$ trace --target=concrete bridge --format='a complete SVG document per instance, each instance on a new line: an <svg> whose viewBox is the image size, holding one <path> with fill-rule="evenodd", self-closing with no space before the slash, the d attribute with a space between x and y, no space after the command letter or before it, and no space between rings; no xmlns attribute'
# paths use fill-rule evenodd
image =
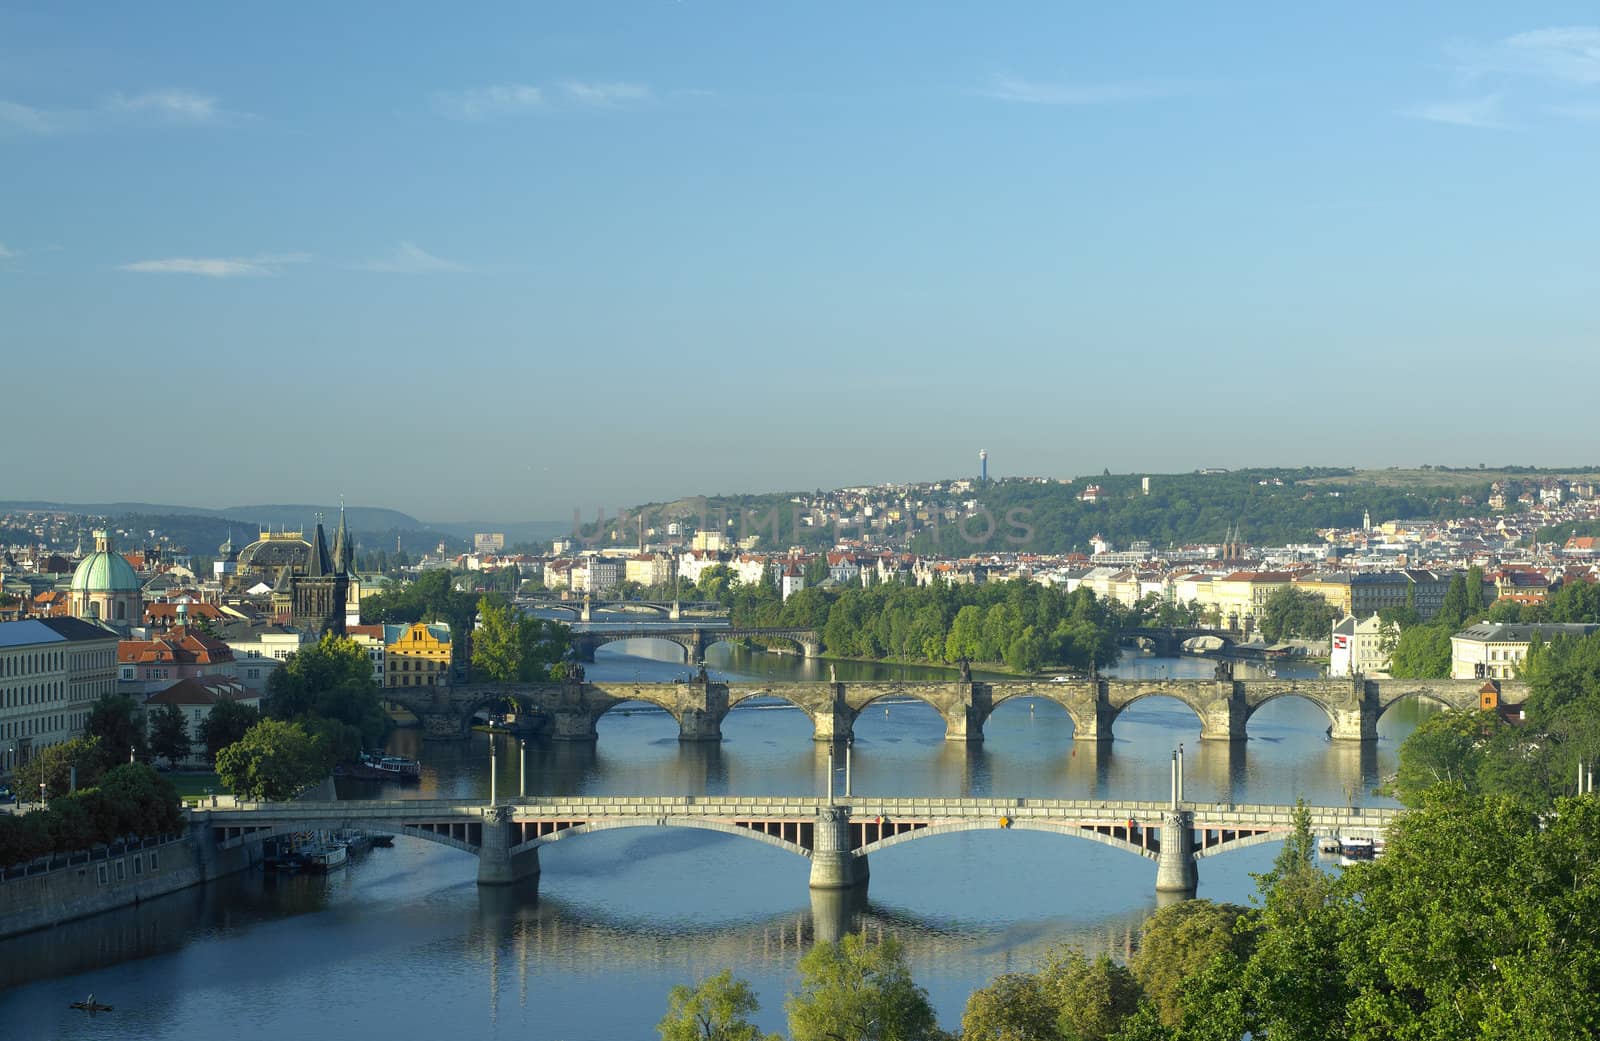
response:
<svg viewBox="0 0 1600 1041"><path fill-rule="evenodd" d="M1378 721L1391 706L1408 698L1421 698L1455 709L1484 708L1483 680L1439 680L1351 679L1185 680L1087 679L1062 682L1025 680L1007 681L722 683L702 678L686 683L577 682L534 684L479 684L425 688L385 688L381 696L417 714L430 738L465 738L479 709L513 703L535 720L537 734L560 740L594 740L600 717L625 702L644 702L662 708L678 722L681 741L717 741L728 712L751 699L768 698L792 703L810 718L816 741L847 741L860 714L881 698L914 699L930 704L944 718L947 741L982 741L984 723L998 706L1018 698L1059 704L1072 719L1075 740L1111 741L1115 721L1129 706L1151 696L1176 698L1196 713L1204 740L1244 740L1251 715L1278 698L1299 697L1319 706L1327 715L1332 740L1375 741ZM1501 680L1497 697L1504 704L1519 704L1528 696L1525 683Z"/></svg>
<svg viewBox="0 0 1600 1041"><path fill-rule="evenodd" d="M194 826L209 830L216 848L224 851L273 837L322 829L359 828L388 831L457 848L477 855L479 885L507 884L539 874L539 848L603 830L639 827L689 828L719 832L762 843L810 860L810 888L837 891L867 884L869 855L910 842L956 832L1000 830L1038 831L1096 842L1156 862L1158 892L1193 892L1198 881L1196 860L1282 838L1294 829L1294 807L1250 805L1197 806L1180 803L1003 798L667 796L578 796L526 798L489 805L479 801L443 800L241 803L232 808L195 811ZM1327 835L1350 829L1386 829L1401 810L1312 806L1309 810L1312 832Z"/></svg>
<svg viewBox="0 0 1600 1041"><path fill-rule="evenodd" d="M564 600L549 598L519 598L515 604L521 608L535 608L570 613L578 622L591 622L593 611L632 612L654 613L671 621L678 621L689 615L725 615L728 609L718 601L690 601L598 600L585 597L581 600Z"/></svg>
<svg viewBox="0 0 1600 1041"><path fill-rule="evenodd" d="M574 632L570 638L570 644L576 657L582 661L593 662L595 652L599 647L612 642L650 638L674 642L684 649L686 664L697 664L703 661L707 647L718 642L765 641L784 641L795 645L806 658L819 657L822 650L821 635L810 629L779 627L775 628L710 626L665 627L653 626L622 627Z"/></svg>

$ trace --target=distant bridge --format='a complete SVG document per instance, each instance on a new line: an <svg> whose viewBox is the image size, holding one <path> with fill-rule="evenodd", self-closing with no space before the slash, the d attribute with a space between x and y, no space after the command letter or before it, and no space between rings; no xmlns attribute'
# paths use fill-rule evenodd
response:
<svg viewBox="0 0 1600 1041"><path fill-rule="evenodd" d="M1220 641L1224 648L1230 648L1247 638L1241 632L1226 629L1197 626L1142 626L1122 630L1120 635L1147 641L1158 656L1170 657L1178 655L1189 640L1197 638L1211 638Z"/></svg>
<svg viewBox="0 0 1600 1041"><path fill-rule="evenodd" d="M582 661L593 662L596 649L605 644L622 641L644 639L658 639L675 643L684 649L686 663L693 665L703 661L707 647L718 642L742 642L750 640L767 643L781 641L792 644L807 658L820 656L822 649L821 635L814 630L791 627L756 627L700 626L668 627L656 625L583 630L571 634L570 644L576 657Z"/></svg>
<svg viewBox="0 0 1600 1041"><path fill-rule="evenodd" d="M516 606L527 609L540 609L570 613L579 622L591 622L595 611L654 613L674 622L690 615L726 615L728 609L718 601L691 601L599 600L585 597L581 600L566 600L551 598L518 598Z"/></svg>
<svg viewBox="0 0 1600 1041"><path fill-rule="evenodd" d="M1498 694L1485 695L1483 680L1313 679L1222 680L1088 679L1065 681L822 682L726 683L703 679L682 683L588 682L546 683L489 683L421 688L383 688L382 696L419 716L429 738L467 737L477 711L512 702L535 719L540 734L562 740L591 740L597 737L596 723L607 712L628 701L643 702L662 708L678 722L681 741L721 740L721 725L730 710L753 698L772 698L795 705L811 720L817 741L849 740L855 721L871 704L885 697L926 702L943 716L947 741L982 741L984 724L999 705L1020 698L1060 704L1072 719L1075 740L1110 741L1116 720L1128 707L1148 697L1171 697L1196 712L1204 740L1244 740L1249 719L1264 706L1282 697L1297 697L1317 705L1328 717L1328 734L1334 740L1373 741L1381 715L1400 701L1415 697L1456 709L1484 708L1486 696L1513 706L1526 700L1526 684L1500 680ZM736 639L740 634L802 636L799 630L716 630ZM633 638L624 630L590 635L619 639Z"/></svg>
<svg viewBox="0 0 1600 1041"><path fill-rule="evenodd" d="M1157 890L1192 893L1197 882L1197 859L1284 838L1294 828L1293 807L1262 805L1193 806L1179 803L1003 798L708 796L578 796L525 798L491 805L471 800L425 800L253 803L195 812L195 826L209 829L215 845L223 849L299 832L346 828L384 829L477 854L479 885L504 884L539 874L538 850L545 845L604 830L639 827L688 828L715 831L756 841L809 859L811 888L848 889L867 883L869 855L909 842L955 832L1009 830L1045 832L1097 842L1157 862ZM1401 810L1313 806L1309 811L1312 831L1324 835L1354 828L1385 830Z"/></svg>

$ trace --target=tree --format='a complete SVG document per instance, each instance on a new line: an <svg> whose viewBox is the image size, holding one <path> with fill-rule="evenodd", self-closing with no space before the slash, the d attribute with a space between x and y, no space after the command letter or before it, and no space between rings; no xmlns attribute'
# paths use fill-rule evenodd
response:
<svg viewBox="0 0 1600 1041"><path fill-rule="evenodd" d="M79 737L38 751L25 763L16 768L14 780L20 798L25 800L37 793L41 782L46 784L49 796L66 795L71 788L76 767L76 785L80 790L94 786L107 769L99 737Z"/></svg>
<svg viewBox="0 0 1600 1041"><path fill-rule="evenodd" d="M1010 973L998 977L969 996L962 1018L961 1041L1057 1041L1061 1036L1057 1028L1058 1011L1046 994L1037 975L1032 973Z"/></svg>
<svg viewBox="0 0 1600 1041"><path fill-rule="evenodd" d="M390 725L381 705L367 652L351 640L328 634L318 643L302 647L273 672L269 680L266 714L275 719L289 721L321 717L354 727L365 746L377 745Z"/></svg>
<svg viewBox="0 0 1600 1041"><path fill-rule="evenodd" d="M792 1041L922 1041L939 1037L935 1016L926 994L911 978L902 947L891 937L875 945L859 934L849 934L837 943L818 943L799 960L800 989L785 1000Z"/></svg>
<svg viewBox="0 0 1600 1041"><path fill-rule="evenodd" d="M209 715L200 725L199 740L204 744L208 760L214 763L221 749L240 740L248 730L261 719L260 711L255 707L231 700L224 700L214 705Z"/></svg>
<svg viewBox="0 0 1600 1041"><path fill-rule="evenodd" d="M101 696L91 710L85 723L85 736L99 738L103 765L107 769L128 761L131 755L136 758L145 745L143 728L138 719L138 704L133 698L124 695L106 694Z"/></svg>
<svg viewBox="0 0 1600 1041"><path fill-rule="evenodd" d="M1153 1004L1163 1025L1176 1026L1180 1023L1185 982L1223 955L1241 960L1249 955L1253 940L1251 933L1238 927L1248 909L1234 904L1220 904L1204 899L1191 899L1156 910L1142 925L1139 948L1129 962L1129 968L1147 999Z"/></svg>
<svg viewBox="0 0 1600 1041"><path fill-rule="evenodd" d="M763 1035L747 1018L759 1010L759 1003L748 981L734 978L729 969L715 975L703 978L694 986L676 985L669 992L669 1011L656 1027L663 1041L762 1041ZM775 1034L770 1041L778 1041Z"/></svg>
<svg viewBox="0 0 1600 1041"><path fill-rule="evenodd" d="M1126 1018L1133 1014L1140 1002L1141 992L1130 970L1103 953L1092 960L1076 949L1059 947L1049 952L1039 974L1041 989L1057 1012L1057 1027L1062 1037L1082 1041L1102 1041L1113 1036Z"/></svg>
<svg viewBox="0 0 1600 1041"><path fill-rule="evenodd" d="M1269 642L1277 642L1296 637L1308 639L1327 639L1339 611L1321 596L1307 590L1284 586L1269 595L1264 605L1261 625L1262 633Z"/></svg>
<svg viewBox="0 0 1600 1041"><path fill-rule="evenodd" d="M216 767L221 782L241 798L260 801L283 801L291 798L301 790L325 777L332 765L332 759L321 743L300 724L267 719L251 727L241 740L222 749L217 756Z"/></svg>
<svg viewBox="0 0 1600 1041"><path fill-rule="evenodd" d="M472 668L481 678L496 682L541 681L551 678L550 668L564 657L570 642L570 631L567 626L522 614L498 597L486 597L479 600L478 623L473 642Z"/></svg>
<svg viewBox="0 0 1600 1041"><path fill-rule="evenodd" d="M1425 718L1404 741L1399 751L1397 772L1392 785L1394 797L1411 806L1420 805L1426 792L1439 783L1456 785L1469 792L1479 791L1479 774L1487 755L1488 739L1495 729L1505 726L1496 713L1446 710Z"/></svg>
<svg viewBox="0 0 1600 1041"><path fill-rule="evenodd" d="M176 704L165 704L150 715L150 748L152 755L166 758L172 764L188 757L191 751L192 743L182 710Z"/></svg>
<svg viewBox="0 0 1600 1041"><path fill-rule="evenodd" d="M1402 630L1395 644L1390 660L1390 674L1396 678L1443 678L1449 676L1451 664L1451 648L1450 639L1455 625L1430 624L1413 626Z"/></svg>

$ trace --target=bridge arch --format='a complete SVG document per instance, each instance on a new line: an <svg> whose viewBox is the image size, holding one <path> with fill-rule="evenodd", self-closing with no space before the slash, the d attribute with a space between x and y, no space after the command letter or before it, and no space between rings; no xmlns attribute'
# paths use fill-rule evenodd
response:
<svg viewBox="0 0 1600 1041"><path fill-rule="evenodd" d="M975 831L995 831L1000 830L1040 832L1093 841L1152 860L1158 859L1157 851L1120 838L1074 824L1026 820L1013 820L1006 829L1000 829L995 819L969 819L948 821L886 837L853 850L855 856L866 856L906 842L943 835Z"/></svg>
<svg viewBox="0 0 1600 1041"><path fill-rule="evenodd" d="M685 637L666 633L634 632L618 632L614 633L592 632L582 634L585 641L594 649L614 643L633 641L655 641L675 644L682 650L684 663L692 665L694 652L690 640Z"/></svg>
<svg viewBox="0 0 1600 1041"><path fill-rule="evenodd" d="M516 845L511 848L512 855L558 841L605 831L632 828L688 829L716 832L757 841L792 854L810 859L812 852L799 844L728 822L710 819L637 817L633 818L606 818L567 828Z"/></svg>
<svg viewBox="0 0 1600 1041"><path fill-rule="evenodd" d="M1093 691L1074 699L1070 695L1070 685L1062 684L1062 691L1052 690L1047 684L1031 688L1001 687L998 696L991 695L990 715L1002 705L1024 699L1044 700L1062 708L1072 722L1074 737L1093 730L1095 697Z"/></svg>
<svg viewBox="0 0 1600 1041"><path fill-rule="evenodd" d="M756 698L771 698L793 706L801 711L815 724L816 718L815 706L806 703L791 696L780 687L775 689L759 688L743 690L736 694L730 693L728 707L730 712L741 704Z"/></svg>
<svg viewBox="0 0 1600 1041"><path fill-rule="evenodd" d="M1286 698L1296 698L1316 706L1326 718L1330 727L1336 722L1327 702L1306 691L1290 689L1271 692L1255 703L1247 704L1245 718L1247 723L1261 708Z"/></svg>
<svg viewBox="0 0 1600 1041"><path fill-rule="evenodd" d="M481 828L481 821L467 819L422 823L411 821L363 818L358 821L333 822L326 820L275 820L259 827L242 830L240 834L217 840L218 848L228 849L252 843L285 838L309 832L354 829L389 832L397 836L432 842L477 855L481 844L471 841L474 828ZM433 831L430 827L447 827L451 830L443 832ZM213 831L226 831L235 829L217 827ZM481 829L476 835L481 839ZM459 829L460 835L452 834Z"/></svg>
<svg viewBox="0 0 1600 1041"><path fill-rule="evenodd" d="M1453 698L1440 691L1428 686L1425 683L1414 688L1401 691L1380 702L1377 715L1379 719L1392 707L1405 700L1414 699L1430 702L1447 709L1477 708L1476 699L1470 706L1462 705L1459 697Z"/></svg>
<svg viewBox="0 0 1600 1041"><path fill-rule="evenodd" d="M1139 687L1131 696L1121 700L1110 698L1109 712L1110 718L1108 722L1113 726L1130 707L1139 702L1154 697L1166 698L1184 705L1192 711L1203 732L1207 723L1205 706L1176 690L1156 684Z"/></svg>

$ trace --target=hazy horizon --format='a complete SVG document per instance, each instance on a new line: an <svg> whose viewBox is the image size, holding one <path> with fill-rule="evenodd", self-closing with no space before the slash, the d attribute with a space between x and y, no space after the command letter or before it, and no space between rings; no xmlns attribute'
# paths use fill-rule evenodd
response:
<svg viewBox="0 0 1600 1041"><path fill-rule="evenodd" d="M0 155L10 189L0 207L0 294L13 446L0 466L0 494L72 502L356 502L393 507L425 520L550 519L685 495L942 479L976 472L981 447L995 476L1159 472L1256 465L1448 465L1582 455L1597 430L1589 410L1560 394L1596 368L1600 19L1583 4L1443 4L1230 12L1057 7L778 8L692 2L633 6L432 8L19 7L0 11Z"/></svg>

